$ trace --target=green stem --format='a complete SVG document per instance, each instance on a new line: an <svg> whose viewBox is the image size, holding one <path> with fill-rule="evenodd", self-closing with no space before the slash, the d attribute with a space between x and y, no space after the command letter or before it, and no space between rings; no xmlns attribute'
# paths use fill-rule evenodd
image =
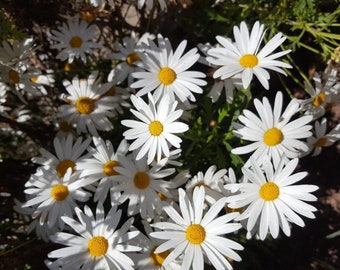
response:
<svg viewBox="0 0 340 270"><path fill-rule="evenodd" d="M35 237L23 243L8 250L4 251L1 254L0 252L0 257L10 253L22 247L32 243L36 240L38 239Z"/></svg>
<svg viewBox="0 0 340 270"><path fill-rule="evenodd" d="M300 75L305 81L311 85L310 82L310 81L306 75L304 73L294 61L290 55L288 53L287 55L288 60L289 58L290 63L292 63L294 67L295 68L297 69ZM293 73L289 72L291 71L285 70L286 71L288 75L290 75L293 79L300 87L304 89L305 88L303 83L300 82L300 80L296 79L296 77L291 74Z"/></svg>
<svg viewBox="0 0 340 270"><path fill-rule="evenodd" d="M291 99L295 98L294 97L292 93L289 88L288 88L286 84L282 78L283 77L279 74L278 73L278 77L286 92L287 92ZM292 76L291 74L290 76Z"/></svg>
<svg viewBox="0 0 340 270"><path fill-rule="evenodd" d="M154 3L152 9L151 9L147 23L146 30L146 32L150 32L151 22L153 18L154 14L157 4L156 5L154 1Z"/></svg>

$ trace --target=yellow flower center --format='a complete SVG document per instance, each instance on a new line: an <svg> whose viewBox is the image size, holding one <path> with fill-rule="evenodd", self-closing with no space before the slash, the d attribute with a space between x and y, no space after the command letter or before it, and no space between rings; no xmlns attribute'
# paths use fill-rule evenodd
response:
<svg viewBox="0 0 340 270"><path fill-rule="evenodd" d="M58 124L60 132L61 131L66 132L70 132L72 128L72 127L68 122L64 121L60 121Z"/></svg>
<svg viewBox="0 0 340 270"><path fill-rule="evenodd" d="M149 125L149 129L150 133L154 136L159 136L163 131L163 126L160 121L155 120L157 121L152 121Z"/></svg>
<svg viewBox="0 0 340 270"><path fill-rule="evenodd" d="M160 201L165 201L167 199L167 195L166 197L163 193L159 192L157 193L158 197L162 200Z"/></svg>
<svg viewBox="0 0 340 270"><path fill-rule="evenodd" d="M93 12L86 10L82 11L80 11L80 18L88 23L90 23L94 21L96 17L96 14Z"/></svg>
<svg viewBox="0 0 340 270"><path fill-rule="evenodd" d="M69 192L67 186L61 184L57 184L59 185L56 185L52 188L51 195L56 201L62 201L68 196Z"/></svg>
<svg viewBox="0 0 340 270"><path fill-rule="evenodd" d="M148 174L144 172L137 172L135 175L134 179L134 183L137 188L140 189L144 189L148 187L150 183L150 179Z"/></svg>
<svg viewBox="0 0 340 270"><path fill-rule="evenodd" d="M116 166L119 166L120 165L119 162L118 162L114 160L110 160L108 161L104 164L103 169L104 173L108 176L119 175L119 173L114 170L115 165Z"/></svg>
<svg viewBox="0 0 340 270"><path fill-rule="evenodd" d="M163 68L162 67L158 74L158 77L161 83L165 85L169 85L173 83L177 77L175 71L173 69L166 67Z"/></svg>
<svg viewBox="0 0 340 270"><path fill-rule="evenodd" d="M186 239L192 244L201 244L205 239L206 233L204 228L199 224L193 224L189 226L188 227L186 230Z"/></svg>
<svg viewBox="0 0 340 270"><path fill-rule="evenodd" d="M74 36L74 38L73 36L69 42L70 46L73 48L79 48L81 47L83 42L82 38L78 36Z"/></svg>
<svg viewBox="0 0 340 270"><path fill-rule="evenodd" d="M239 212L240 214L243 210L243 207L239 208L231 208L227 206L226 205L225 210L228 214L229 213Z"/></svg>
<svg viewBox="0 0 340 270"><path fill-rule="evenodd" d="M312 105L316 107L320 106L321 105L325 102L326 97L324 92L320 92L313 100Z"/></svg>
<svg viewBox="0 0 340 270"><path fill-rule="evenodd" d="M20 77L18 72L12 69L8 72L9 81L13 83L14 84L18 84L20 81Z"/></svg>
<svg viewBox="0 0 340 270"><path fill-rule="evenodd" d="M57 164L59 165L56 166L56 170L59 177L63 177L65 174L68 168L72 168L72 174L75 170L75 163L71 160L65 159L67 160L63 160Z"/></svg>
<svg viewBox="0 0 340 270"><path fill-rule="evenodd" d="M101 236L94 236L88 243L88 250L91 255L95 257L105 255L108 249L108 241L105 237Z"/></svg>
<svg viewBox="0 0 340 270"><path fill-rule="evenodd" d="M31 82L36 83L38 79L38 77L31 77L30 80Z"/></svg>
<svg viewBox="0 0 340 270"><path fill-rule="evenodd" d="M244 67L245 68L252 68L258 65L258 60L257 56L250 54L246 54L242 56L239 61L240 65Z"/></svg>
<svg viewBox="0 0 340 270"><path fill-rule="evenodd" d="M89 114L93 112L95 107L94 100L90 99L92 98L85 97L81 97L76 101L75 106L77 110L80 114Z"/></svg>
<svg viewBox="0 0 340 270"><path fill-rule="evenodd" d="M75 69L75 67L73 63L72 64L68 63L66 63L64 67L64 71L67 72L69 72Z"/></svg>
<svg viewBox="0 0 340 270"><path fill-rule="evenodd" d="M9 118L10 119L14 121L16 121L18 117L17 115L10 115L8 116Z"/></svg>
<svg viewBox="0 0 340 270"><path fill-rule="evenodd" d="M208 188L210 187L203 182L198 182L193 189L193 190L197 187L201 187Z"/></svg>
<svg viewBox="0 0 340 270"><path fill-rule="evenodd" d="M155 254L154 252L155 250L158 246L156 246L151 250L150 255L150 259L153 264L157 266L162 266L163 263L166 258L170 253L167 249L166 251L159 253Z"/></svg>
<svg viewBox="0 0 340 270"><path fill-rule="evenodd" d="M116 92L115 86L112 86L105 94L105 96L115 96Z"/></svg>
<svg viewBox="0 0 340 270"><path fill-rule="evenodd" d="M260 189L259 192L261 198L266 201L271 201L277 199L279 196L280 192L279 188L275 183L271 182L266 182L268 183L263 184Z"/></svg>
<svg viewBox="0 0 340 270"><path fill-rule="evenodd" d="M314 147L321 147L325 146L325 145L327 142L327 138L323 137L321 138L317 141L314 143Z"/></svg>
<svg viewBox="0 0 340 270"><path fill-rule="evenodd" d="M133 63L140 61L141 61L141 60L137 53L133 52L134 53L129 54L126 59L127 64L131 66L131 67L135 67L135 64Z"/></svg>
<svg viewBox="0 0 340 270"><path fill-rule="evenodd" d="M35 220L40 221L41 217L41 214L39 214L35 219ZM50 215L47 214L44 221L47 223L48 221L48 216Z"/></svg>
<svg viewBox="0 0 340 270"><path fill-rule="evenodd" d="M269 146L274 146L282 142L283 138L283 134L282 134L281 130L275 127L274 128L268 129L265 133L263 139L264 139L264 143Z"/></svg>

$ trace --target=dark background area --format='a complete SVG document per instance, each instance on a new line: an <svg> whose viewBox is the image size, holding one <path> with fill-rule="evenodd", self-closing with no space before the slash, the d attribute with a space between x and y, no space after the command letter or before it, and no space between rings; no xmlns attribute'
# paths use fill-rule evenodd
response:
<svg viewBox="0 0 340 270"><path fill-rule="evenodd" d="M318 201L312 204L318 208L315 220L304 218L306 225L303 229L293 224L291 237L287 237L281 234L280 238L275 240L269 239L263 242L255 239L242 243L245 247L245 251L239 253L243 261L234 265L236 270L307 270L311 269L324 270L340 270L340 236L333 238L326 238L330 234L340 230L340 181L339 177L340 155L340 148L334 145L328 148L324 148L319 156L302 158L298 169L309 173L304 181L319 186L319 190L313 193L318 197ZM46 243L37 239L32 235L27 235L24 230L26 224L13 209L15 197L21 201L25 200L23 192L25 183L29 178L30 174L35 172L36 168L29 159L20 160L8 158L0 162L0 246L6 246L6 251L0 251L0 269L18 270L31 269L45 269L44 262L49 251L55 250L58 246L52 243ZM30 33L35 26L42 25L49 27L54 27L56 21L60 19L59 14L68 11L70 7L69 1L27 1L23 0L13 1L0 0L0 8L6 10L16 21L17 26ZM220 30L215 28L209 29L202 27L208 25L207 18L189 8L180 9L180 15L195 18L186 25L166 24L166 20L174 22L178 16L173 9L164 17L159 19L160 24L159 29L165 36L174 35L174 45L184 38L190 40L192 36L196 35L200 41L213 40L213 31ZM298 50L293 56L304 72L308 75L312 70L322 71L326 65L320 58L304 50ZM49 144L54 132L53 128L42 130L41 126L35 128L29 127L30 137L39 139L41 145ZM124 27L135 29L131 25L119 23L122 18L118 11L114 11L110 16L105 15L104 22L119 32ZM334 123L339 122L340 116L340 109L336 108L330 116ZM195 19L198 26L202 25L199 31L194 33L187 31L194 26ZM42 50L46 48L47 42L42 35ZM147 24L147 20L142 18L142 23ZM270 84L275 87L275 81L271 81ZM197 1L202 5L207 5L202 1ZM292 88L293 93L298 90ZM216 21L214 25L220 25ZM330 5L334 5L333 1Z"/></svg>

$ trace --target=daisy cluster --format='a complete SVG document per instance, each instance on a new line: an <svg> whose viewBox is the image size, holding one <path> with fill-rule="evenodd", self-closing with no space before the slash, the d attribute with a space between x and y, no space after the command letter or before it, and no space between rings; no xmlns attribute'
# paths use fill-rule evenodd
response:
<svg viewBox="0 0 340 270"><path fill-rule="evenodd" d="M134 32L114 44L114 51L101 44L101 29L94 23L77 16L66 18L61 25L47 34L52 49L57 51L55 58L70 67L75 63L92 64L91 56L108 49L106 56L114 64L105 78L101 70L93 69L87 75L81 74L61 79L60 86L63 90L59 97L55 118L59 129L54 138L52 149L40 148L40 155L32 159L37 168L25 185L26 202L17 202L15 210L32 218L28 231L34 231L38 238L66 246L49 253L45 265L51 269L158 269L162 270L185 269L201 270L208 264L217 269L232 269L241 258L243 249L238 236L244 233L248 239L253 237L264 241L267 237L278 238L281 233L290 237L293 225L303 227L305 218L315 218L316 208L311 204L318 199L312 193L319 188L306 182L307 172L296 170L300 158L312 152L317 156L323 147L335 143L340 137L340 123L327 133L327 120L325 116L331 105L339 103L339 84L336 69L324 75L315 74L313 78L315 85L306 82L306 90L310 97L302 100L293 97L288 103L283 92L270 89L270 77L275 72L285 75L292 66L281 58L289 54L291 50L281 50L286 37L280 32L265 42L265 26L258 21L250 28L246 22L234 26L232 37L216 36L216 45L198 44L196 48L187 49L188 41L182 40L175 49L168 38L159 33L139 35ZM216 105L225 90L225 103L235 104L235 95L252 95L251 87L254 82L274 94L274 98L254 98L250 106L242 110L231 126L231 136L239 143L227 154L245 156L241 171L231 167L219 168L214 164L205 164L199 172L190 171L190 162L182 152L190 127L193 112L199 112L198 100L206 94ZM29 57L34 51L33 38L22 42L4 43L0 53L0 103L0 109L5 112L6 91L16 91L23 99L38 92L44 94L43 85L49 77L30 65ZM147 1L138 1L137 7L149 9L157 2L161 10L165 10L167 1ZM89 1L93 6L114 5L113 1Z"/></svg>
<svg viewBox="0 0 340 270"><path fill-rule="evenodd" d="M44 85L53 85L54 81L53 76L48 73L52 72L46 69L43 73L36 64L35 66L30 59L30 57L35 50L33 38L28 38L21 41L15 41L11 43L3 40L0 56L0 67L1 89L11 90L21 97L25 94L32 95L44 95L46 92Z"/></svg>
<svg viewBox="0 0 340 270"><path fill-rule="evenodd" d="M35 52L38 46L34 42L33 38L29 37L20 41L16 40L12 42L4 40L0 46L0 115L1 123L7 123L0 126L1 140L6 141L7 136L13 141L17 140L23 148L18 147L14 147L10 150L4 149L0 146L1 153L0 160L4 157L9 156L17 158L26 158L35 153L37 149L32 142L21 143L27 139L25 133L21 128L23 126L33 118L31 109L26 105L37 97L43 99L47 94L47 87L53 87L55 81L51 70L47 69L41 69L39 63L39 59ZM14 128L9 127L14 125Z"/></svg>

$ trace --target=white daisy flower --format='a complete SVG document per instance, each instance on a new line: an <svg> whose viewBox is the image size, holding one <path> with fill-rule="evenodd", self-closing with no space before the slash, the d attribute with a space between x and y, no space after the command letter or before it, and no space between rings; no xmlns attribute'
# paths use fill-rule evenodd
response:
<svg viewBox="0 0 340 270"><path fill-rule="evenodd" d="M204 174L201 170L193 177L188 181L185 188L187 193L191 196L195 187L204 187L205 191L205 202L209 205L211 205L224 196L222 192L222 188L225 183L225 179L227 171L226 169L222 169L217 171L217 166L213 165L208 168Z"/></svg>
<svg viewBox="0 0 340 270"><path fill-rule="evenodd" d="M12 111L7 114L7 117L14 121L21 123L26 122L30 119L31 119L32 115L33 115L31 111L27 109L26 110L24 105L13 109Z"/></svg>
<svg viewBox="0 0 340 270"><path fill-rule="evenodd" d="M157 165L163 167L168 165L175 166L181 166L183 165L181 161L180 163L178 160L181 155L181 149L175 149L169 151L169 155L168 157L164 156L162 156L162 159L158 162L154 160L151 164L151 165L155 166Z"/></svg>
<svg viewBox="0 0 340 270"><path fill-rule="evenodd" d="M304 81L305 89L310 96L311 97L303 100L299 99L297 101L301 104L303 112L304 110L305 114L312 115L313 119L317 119L323 116L329 108L331 106L340 103L340 97L334 89L338 80L334 73L329 76L325 82L323 82L319 74L315 73L313 77L314 87L308 83Z"/></svg>
<svg viewBox="0 0 340 270"><path fill-rule="evenodd" d="M238 90L242 88L242 85L241 74L238 73L231 77L223 80L216 78L214 79L214 83L209 93L208 92L208 97L210 97L213 103L217 102L222 93L223 89L225 90L225 97L227 102L231 104L233 102L234 96L234 90ZM211 44L207 43L205 44L198 44L198 48L204 53L205 57L201 57L199 61L200 62L206 65L211 67L211 68L208 72L208 77L212 77L213 73L220 67L210 63L205 59L208 55L208 51L214 47Z"/></svg>
<svg viewBox="0 0 340 270"><path fill-rule="evenodd" d="M59 108L58 117L68 121L71 124L76 123L77 132L89 133L94 136L98 136L98 130L105 131L113 130L113 125L108 119L108 117L113 117L116 115L114 111L118 100L116 96L105 95L113 85L112 83L99 84L96 80L98 73L96 70L86 79L73 78L72 83L65 79L63 83L69 95L62 96L64 100L70 104L66 105L61 105Z"/></svg>
<svg viewBox="0 0 340 270"><path fill-rule="evenodd" d="M39 175L33 174L30 179L26 184L25 194L28 194L30 197L21 207L38 206L32 215L33 218L39 218L41 226L46 222L51 229L57 223L62 231L64 227L64 221L59 217L64 216L73 217L74 209L77 205L77 201L84 202L88 200L91 194L82 190L83 187L89 184L85 179L79 178L79 173L72 173L72 169L70 167L63 177L59 177L55 171L48 171L42 168L41 169Z"/></svg>
<svg viewBox="0 0 340 270"><path fill-rule="evenodd" d="M161 253L173 249L164 260L163 265L167 265L183 253L182 269L189 269L191 266L193 270L204 270L204 256L217 269L233 269L226 257L239 262L242 258L233 250L242 250L243 248L240 244L227 238L225 234L234 232L241 228L240 223L228 223L240 214L238 213L230 213L218 217L218 215L225 205L226 198L222 198L212 205L203 217L203 208L205 197L204 187L197 187L194 191L192 200L191 202L183 189L179 189L179 200L181 214L176 211L171 205L167 206L163 209L171 219L167 222L158 222L151 225L163 231L149 233L152 237L164 240L168 240L156 248L155 253Z"/></svg>
<svg viewBox="0 0 340 270"><path fill-rule="evenodd" d="M10 110L10 108L2 105L7 101L7 92L9 89L9 87L4 83L0 82L0 113L4 115L6 114L6 111Z"/></svg>
<svg viewBox="0 0 340 270"><path fill-rule="evenodd" d="M164 260L170 253L170 251L165 251L161 253L154 253L155 249L161 244L161 240L153 238L149 236L151 232L153 232L152 228L151 228L149 223L142 221L143 225L146 235L140 234L136 239L138 242L138 246L142 247L142 250L138 253L129 255L134 261L136 266L135 270L180 270L181 268L180 260L174 261L166 265L163 265Z"/></svg>
<svg viewBox="0 0 340 270"><path fill-rule="evenodd" d="M273 161L275 166L279 163L282 158L283 153L290 159L294 158L299 156L300 152L304 152L308 151L308 147L305 142L299 140L313 135L309 130L313 127L307 124L312 120L312 116L301 116L294 120L290 121L293 116L299 111L299 105L295 99L291 100L282 114L283 96L282 92L277 92L273 110L267 98L263 96L262 103L259 99L254 99L254 104L259 116L259 117L247 109L243 110L243 114L238 117L239 121L243 124L233 123L235 129L233 133L244 140L253 141L251 144L232 149L232 154L245 154L253 152L252 157L258 161L264 156L269 156Z"/></svg>
<svg viewBox="0 0 340 270"><path fill-rule="evenodd" d="M214 84L208 94L208 97L210 97L213 103L217 102L217 101L221 95L221 94L224 88L225 92L226 100L230 105L234 100L234 90L237 89L237 90L242 88L242 83L239 74L237 74L233 76L233 77L222 80L216 79L215 80Z"/></svg>
<svg viewBox="0 0 340 270"><path fill-rule="evenodd" d="M43 148L39 149L41 156L37 157L33 157L32 160L35 163L42 165L44 169L49 170L55 170L59 177L63 177L65 174L68 168L72 168L72 172L76 172L76 164L88 156L84 155L84 153L91 141L90 137L83 141L83 137L80 137L74 142L73 136L70 133L68 136L60 139L56 136L53 141L55 155Z"/></svg>
<svg viewBox="0 0 340 270"><path fill-rule="evenodd" d="M56 119L55 123L54 124L57 130L57 132L55 136L56 137L60 139L64 138L70 135L75 138L79 136L76 133L76 125L69 124L67 121L60 119Z"/></svg>
<svg viewBox="0 0 340 270"><path fill-rule="evenodd" d="M120 84L128 77L128 85L131 85L133 82L133 77L131 76L133 72L143 71L143 68L137 66L135 62L141 61L140 57L138 56L137 52L143 52L143 47L142 49L141 43L148 43L148 40L154 39L154 35L147 33L145 33L138 41L135 32L132 32L130 37L124 37L121 44L116 41L115 46L117 48L118 52L107 55L109 59L122 61L114 67L110 74L112 78L115 83Z"/></svg>
<svg viewBox="0 0 340 270"><path fill-rule="evenodd" d="M122 140L115 152L112 143L108 140L104 141L101 137L93 137L95 148L88 147L88 151L91 155L91 158L87 158L77 163L77 170L81 170L81 176L85 177L92 180L94 182L98 181L98 182L94 196L94 202L100 201L98 202L104 203L105 200L112 187L118 183L113 180L117 177L118 173L115 169L115 167L120 165L120 156L125 156L128 151L128 145L126 141ZM111 202L113 203L120 193L118 194L111 192Z"/></svg>
<svg viewBox="0 0 340 270"><path fill-rule="evenodd" d="M87 2L86 3L98 8L104 8L106 4L107 4L112 7L116 7L115 6L114 0L90 0L86 1L82 0L76 0L77 3L83 4L83 2ZM121 2L121 0L117 0L115 1Z"/></svg>
<svg viewBox="0 0 340 270"><path fill-rule="evenodd" d="M93 24L91 26L86 22L78 17L70 18L69 17L68 21L58 28L59 31L53 30L51 31L53 35L49 38L58 43L51 45L51 48L57 49L61 52L57 55L57 59L68 60L68 63L72 63L76 59L80 58L85 64L87 60L86 53L91 53L93 49L102 48L102 45L92 41L99 38L100 32L97 26Z"/></svg>
<svg viewBox="0 0 340 270"><path fill-rule="evenodd" d="M226 183L235 183L244 181L244 178L242 178L238 180L236 177L236 175L234 169L230 167L229 169L228 167L228 171L227 173L224 177L225 184Z"/></svg>
<svg viewBox="0 0 340 270"><path fill-rule="evenodd" d="M40 74L35 77L33 77L32 76L31 81L37 84L51 86L53 86L55 82L54 75L49 73L45 74ZM50 70L49 70L48 72L54 72Z"/></svg>
<svg viewBox="0 0 340 270"><path fill-rule="evenodd" d="M294 223L303 228L304 223L299 215L310 218L315 218L314 212L318 210L304 201L316 201L317 197L309 193L318 189L318 186L305 184L297 185L293 185L307 176L307 172L300 172L293 174L298 162L297 158L291 160L285 165L282 161L275 169L269 160L263 164L263 171L254 159L250 158L251 168L243 167L242 171L248 180L248 182L229 185L231 189L240 191L241 193L227 198L230 208L245 208L241 214L236 220L242 220L247 219L247 231L250 232L254 230L259 232L259 236L261 240L265 239L269 232L273 238L278 238L280 227L286 236L290 236L290 223ZM255 229L254 226L260 226Z"/></svg>
<svg viewBox="0 0 340 270"><path fill-rule="evenodd" d="M118 114L123 114L124 112L123 108L129 108L131 107L131 103L129 102L131 94L130 89L128 88L123 88L118 86L114 84L113 83L112 79L108 79L108 82L112 85L109 89L103 96L114 97L114 101L115 103L113 107L113 111L115 115Z"/></svg>
<svg viewBox="0 0 340 270"><path fill-rule="evenodd" d="M129 86L133 88L142 88L137 92L137 96L142 96L149 92L155 91L153 93L155 101L160 100L162 96L169 94L173 101L176 97L183 103L189 106L188 100L192 101L196 100L193 93L204 93L201 87L208 83L200 78L205 78L205 74L197 71L187 71L191 66L195 64L199 57L197 52L197 48L193 48L188 52L182 55L186 47L187 41L182 41L174 52L168 39L158 35L158 46L151 40L149 40L149 46L143 43L142 45L145 51L145 54L138 54L142 62L136 64L141 66L147 71L143 72L136 72L131 75L139 80Z"/></svg>
<svg viewBox="0 0 340 270"><path fill-rule="evenodd" d="M171 194L171 198L166 196L160 192L157 193L159 197L163 203L163 205L167 205L169 204L175 207L177 207L178 200L179 196L178 193L178 189L179 187L183 187L188 181L191 177L191 175L188 170L185 170L178 173L177 173L175 177L170 179L169 182L169 186L168 190ZM157 221L159 221L167 217L163 210L163 212L159 215L157 216L158 220ZM154 219L154 223L155 221L155 220L156 216ZM158 166L160 166L159 163Z"/></svg>
<svg viewBox="0 0 340 270"><path fill-rule="evenodd" d="M214 48L209 50L208 53L211 57L206 58L208 61L217 66L221 66L213 75L214 78L221 78L221 80L232 77L236 74L241 73L242 82L244 88L248 88L254 75L256 76L265 89L269 90L269 84L270 74L266 69L272 70L287 75L282 68L292 68L292 66L276 59L287 54L292 50L287 50L271 54L276 49L285 41L286 37L283 37L281 33L276 34L272 39L268 41L266 45L261 49L260 48L264 35L264 26L257 21L254 25L250 34L246 22L241 22L240 28L234 26L234 31L235 45L228 39L221 36L216 37L217 41L222 45L222 48Z"/></svg>
<svg viewBox="0 0 340 270"><path fill-rule="evenodd" d="M115 98L114 112L119 114L123 114L124 112L123 107L125 108L129 108L131 107L131 103L129 102L131 94L131 89L129 88L124 88L117 86L114 74L110 73L107 78L107 82L111 84L111 86L107 92L106 91L105 96L110 96Z"/></svg>
<svg viewBox="0 0 340 270"><path fill-rule="evenodd" d="M46 94L45 90L41 91L41 84L36 82L36 78L42 74L40 70L27 63L20 62L12 67L6 66L0 66L0 77L2 81L6 83L14 89L16 90L15 93L21 95L21 91L32 95L38 96L42 94Z"/></svg>
<svg viewBox="0 0 340 270"><path fill-rule="evenodd" d="M145 5L147 10L152 10L153 6L159 4L161 11L166 10L167 7L166 0L138 0L137 5L138 9L140 9Z"/></svg>
<svg viewBox="0 0 340 270"><path fill-rule="evenodd" d="M33 45L33 39L34 38L30 37L21 41L15 40L11 43L4 41L3 40L2 47L0 47L0 64L8 66L12 66L15 65L23 60L27 60L35 49Z"/></svg>
<svg viewBox="0 0 340 270"><path fill-rule="evenodd" d="M324 87L329 87L327 86L332 85L329 89L329 91L333 93L335 95L339 95L340 93L340 83L337 69L333 68L331 70L327 70L327 67L326 69L322 75L322 79L325 83L326 82Z"/></svg>
<svg viewBox="0 0 340 270"><path fill-rule="evenodd" d="M56 223L53 227L49 227L47 224L47 219L44 223L44 221L40 221L41 216L36 217L32 221L32 216L36 209L36 207L22 207L22 203L16 199L14 199L15 204L13 208L18 213L22 215L27 218L28 217L29 219L25 221L31 221L28 226L27 225L26 231L29 235L33 230L35 235L38 239L42 239L45 243L50 241L50 236L54 234L59 230Z"/></svg>
<svg viewBox="0 0 340 270"><path fill-rule="evenodd" d="M313 152L312 156L316 156L320 154L322 150L323 147L327 147L332 145L334 143L340 139L340 123L336 125L333 129L326 134L327 128L327 120L326 118L322 118L320 122L319 121L315 121L314 132L314 136L307 138L307 145L309 146L309 150L306 154Z"/></svg>
<svg viewBox="0 0 340 270"><path fill-rule="evenodd" d="M168 198L172 198L172 194L169 190L173 188L173 184L169 181L165 181L164 178L174 173L176 169L170 168L162 170L160 166L153 167L149 167L146 162L146 157L139 160L134 160L134 154L127 157L120 157L120 166L115 167L115 171L119 173L115 179L119 184L112 187L112 192L122 192L121 196L117 199L119 204L123 203L129 198L128 211L128 215L130 216L139 212L143 219L154 217L154 210L159 214L162 212L163 206L161 196L165 196Z"/></svg>
<svg viewBox="0 0 340 270"><path fill-rule="evenodd" d="M121 124L130 128L122 134L128 140L135 140L129 147L130 151L138 149L137 161L147 154L148 158L147 162L149 164L154 161L155 157L157 162L161 161L163 154L166 158L170 156L169 145L180 149L181 138L173 134L182 133L188 130L188 125L181 122L175 122L182 114L183 110L176 110L177 101L170 101L168 96L164 96L157 104L151 95L152 94L148 94L149 104L146 104L141 97L131 96L131 101L137 110L131 109L130 111L141 121L131 120L122 120Z"/></svg>
<svg viewBox="0 0 340 270"><path fill-rule="evenodd" d="M117 209L116 205L112 207L106 216L102 204L98 203L95 216L86 204L83 212L77 207L75 210L78 220L65 216L61 219L75 231L77 235L63 232L59 232L51 237L52 242L68 246L48 253L48 258L57 258L57 260L49 264L49 269L54 269L60 267L63 269L90 269L113 270L133 270L134 262L124 253L141 250L140 248L129 244L128 241L136 237L139 233L138 231L128 232L133 222L133 218L128 219L119 229L118 227L121 217L122 211Z"/></svg>
<svg viewBox="0 0 340 270"><path fill-rule="evenodd" d="M231 184L242 183L247 181L245 177L243 176L239 179L236 178L236 176L235 172L232 168L228 168L228 173L224 176L224 180L225 184L221 187L221 191L225 197L228 197L238 192L234 190L233 189L233 193L231 190L227 189L228 185ZM243 208L231 208L227 206L225 206L225 210L227 213L238 212L242 213ZM243 221L241 221L241 225L243 226Z"/></svg>

